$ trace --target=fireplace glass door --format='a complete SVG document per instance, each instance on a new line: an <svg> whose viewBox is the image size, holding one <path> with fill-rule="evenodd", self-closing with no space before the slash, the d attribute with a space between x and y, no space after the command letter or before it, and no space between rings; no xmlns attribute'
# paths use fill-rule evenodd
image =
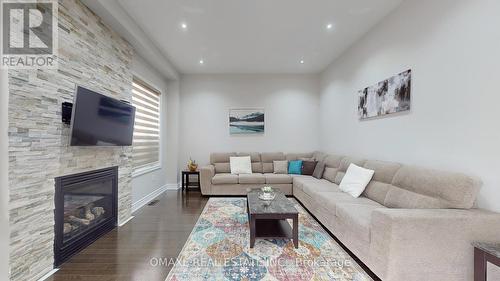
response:
<svg viewBox="0 0 500 281"><path fill-rule="evenodd" d="M113 197L112 183L113 179L99 179L94 182L75 185L68 188L64 191L64 206L63 243L67 243L77 238L108 220L113 214Z"/></svg>

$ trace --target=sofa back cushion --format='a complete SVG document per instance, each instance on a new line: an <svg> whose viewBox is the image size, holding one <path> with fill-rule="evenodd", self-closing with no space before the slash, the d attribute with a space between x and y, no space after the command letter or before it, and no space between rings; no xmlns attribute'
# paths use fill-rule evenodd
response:
<svg viewBox="0 0 500 281"><path fill-rule="evenodd" d="M327 155L324 159L325 168L322 177L327 180L331 182L334 182L338 169L340 166L341 160L345 157L338 155Z"/></svg>
<svg viewBox="0 0 500 281"><path fill-rule="evenodd" d="M274 172L273 161L279 161L286 160L285 154L281 152L268 152L264 153L261 153L262 169L264 174L265 173L272 173Z"/></svg>
<svg viewBox="0 0 500 281"><path fill-rule="evenodd" d="M286 154L286 160L290 161L299 160L304 160L301 158L309 159L313 159L313 153L290 153Z"/></svg>
<svg viewBox="0 0 500 281"><path fill-rule="evenodd" d="M350 164L355 164L355 165L363 167L363 166L366 161L363 159L352 157L343 157L341 161L337 172L335 176L334 183L339 184L342 180Z"/></svg>
<svg viewBox="0 0 500 281"><path fill-rule="evenodd" d="M325 153L319 151L315 151L314 153L313 151L313 156L314 160L320 162L324 160L328 155Z"/></svg>
<svg viewBox="0 0 500 281"><path fill-rule="evenodd" d="M410 191L394 186L390 186L385 198L384 205L389 208L421 209L451 208L452 207L447 201L437 198L425 195Z"/></svg>
<svg viewBox="0 0 500 281"><path fill-rule="evenodd" d="M373 178L367 186L365 190L362 195L379 203L384 204L387 194L391 186L392 181L395 175L402 165L398 163L372 160L367 160L363 166L364 168L376 171L375 172Z"/></svg>
<svg viewBox="0 0 500 281"><path fill-rule="evenodd" d="M215 166L215 173L231 173L229 161L230 163L230 157L238 156L237 155L237 153L233 152L225 152L223 153L211 153L210 158L210 163Z"/></svg>
<svg viewBox="0 0 500 281"><path fill-rule="evenodd" d="M250 156L251 158L252 173L262 173L263 171L262 167L261 154L257 152L239 152L238 151L237 156Z"/></svg>
<svg viewBox="0 0 500 281"><path fill-rule="evenodd" d="M252 172L255 173L262 173L262 164L261 157L260 153L256 152L224 152L220 153L211 153L210 158L210 163L215 166L215 173L231 173L230 164L230 157L239 156L250 156L251 160Z"/></svg>
<svg viewBox="0 0 500 281"><path fill-rule="evenodd" d="M383 204L401 208L455 208L468 209L472 208L482 183L479 179L459 173L441 171L412 166L403 165L394 176L391 187Z"/></svg>

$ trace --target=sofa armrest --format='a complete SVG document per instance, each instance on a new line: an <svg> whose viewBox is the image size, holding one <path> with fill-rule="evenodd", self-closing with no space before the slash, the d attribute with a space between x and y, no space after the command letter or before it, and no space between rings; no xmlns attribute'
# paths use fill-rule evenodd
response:
<svg viewBox="0 0 500 281"><path fill-rule="evenodd" d="M213 165L209 165L202 167L200 170L200 175L201 193L204 195L209 195L211 191L211 187L212 179L215 175L215 166Z"/></svg>
<svg viewBox="0 0 500 281"><path fill-rule="evenodd" d="M473 280L473 248L470 243L474 241L495 242L500 242L500 214L476 209L465 210L453 209L380 209L373 212L371 222L370 259L374 271L384 280Z"/></svg>

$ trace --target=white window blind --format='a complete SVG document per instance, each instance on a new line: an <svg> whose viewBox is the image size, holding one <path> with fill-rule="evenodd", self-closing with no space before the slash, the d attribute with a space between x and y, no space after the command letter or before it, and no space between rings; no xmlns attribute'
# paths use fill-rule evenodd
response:
<svg viewBox="0 0 500 281"><path fill-rule="evenodd" d="M147 84L138 79L134 78L133 81L132 98L132 102L136 109L135 123L133 141L133 165L135 171L149 168L159 165L160 151L160 92L147 85Z"/></svg>

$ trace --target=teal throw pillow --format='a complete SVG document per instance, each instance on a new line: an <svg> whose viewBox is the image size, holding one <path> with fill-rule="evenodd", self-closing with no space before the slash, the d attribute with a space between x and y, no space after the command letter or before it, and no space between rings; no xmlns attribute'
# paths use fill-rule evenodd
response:
<svg viewBox="0 0 500 281"><path fill-rule="evenodd" d="M288 173L291 174L296 174L300 175L301 174L303 161L301 160L296 160L292 161L289 161L288 169Z"/></svg>

